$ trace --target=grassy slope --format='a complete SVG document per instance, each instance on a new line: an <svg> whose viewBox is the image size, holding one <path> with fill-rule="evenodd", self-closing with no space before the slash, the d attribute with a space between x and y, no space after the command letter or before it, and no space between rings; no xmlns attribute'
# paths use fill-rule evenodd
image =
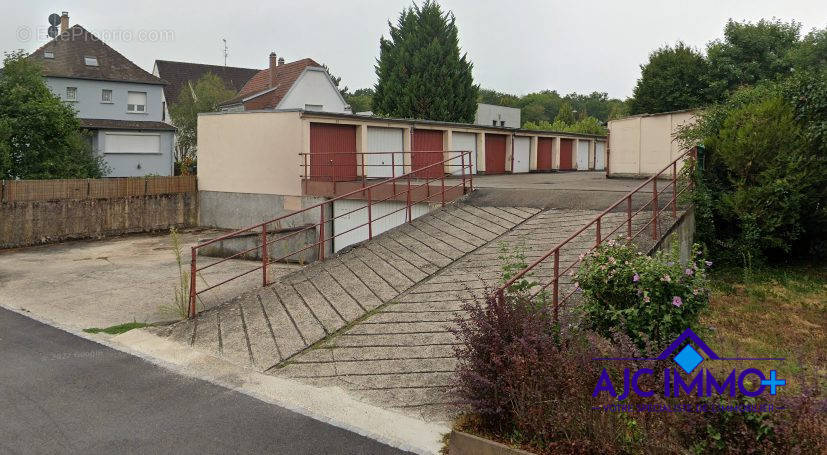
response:
<svg viewBox="0 0 827 455"><path fill-rule="evenodd" d="M777 267L746 275L740 270L727 270L714 273L712 283L712 293L709 311L702 318L702 325L713 327L705 337L712 348L720 355L731 357L786 357L785 362L771 362L757 366L763 370L776 369L780 378L787 378L788 387L782 391L788 393L798 390L805 384L817 385L824 390L827 385L827 289L827 264L788 267ZM732 363L716 362L715 369L727 370L737 366ZM736 365L742 369L747 365ZM711 364L705 368L714 368Z"/></svg>

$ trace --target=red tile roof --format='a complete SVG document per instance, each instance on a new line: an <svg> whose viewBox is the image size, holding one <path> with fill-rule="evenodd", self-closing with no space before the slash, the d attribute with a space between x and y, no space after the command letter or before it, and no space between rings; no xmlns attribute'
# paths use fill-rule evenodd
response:
<svg viewBox="0 0 827 455"><path fill-rule="evenodd" d="M79 25L74 25L32 53L28 58L35 60L42 66L44 76L113 81L121 81L163 85L167 82L142 69ZM98 66L90 66L85 64L84 57L96 57ZM53 52L53 58L45 58L45 52Z"/></svg>
<svg viewBox="0 0 827 455"><path fill-rule="evenodd" d="M275 90L270 91L256 98L256 109L270 109L275 108L284 97L305 69L309 67L322 67L318 63L308 57L307 58L277 66L273 69L275 72ZM271 88L270 83L271 77L270 68L260 71L247 82L239 92L237 96L222 105L240 104L243 99L265 91Z"/></svg>

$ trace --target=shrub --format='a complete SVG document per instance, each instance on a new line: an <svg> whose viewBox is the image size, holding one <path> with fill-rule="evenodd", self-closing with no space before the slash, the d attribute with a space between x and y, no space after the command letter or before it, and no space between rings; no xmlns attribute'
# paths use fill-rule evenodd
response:
<svg viewBox="0 0 827 455"><path fill-rule="evenodd" d="M693 249L693 260L685 265L680 264L677 246L668 252L658 252L652 257L641 254L631 245L610 241L603 244L584 257L576 276L584 298L582 306L586 327L608 337L615 328L622 331L643 348L647 340L656 346L668 343L688 327L696 327L700 313L708 304L708 293L704 261L700 259L697 249Z"/></svg>
<svg viewBox="0 0 827 455"><path fill-rule="evenodd" d="M827 208L823 202L827 197L827 128L824 121L827 109L827 72L801 71L782 81L768 82L736 91L725 101L704 110L695 124L681 130L678 138L689 147L701 142L705 147L704 169L694 190L699 241L705 244L717 260L748 265L753 262L777 261L824 252L827 229Z"/></svg>

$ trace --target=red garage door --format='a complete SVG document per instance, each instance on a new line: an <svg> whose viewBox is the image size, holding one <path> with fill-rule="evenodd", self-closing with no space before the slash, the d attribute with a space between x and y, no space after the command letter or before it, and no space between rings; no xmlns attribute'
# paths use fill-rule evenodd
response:
<svg viewBox="0 0 827 455"><path fill-rule="evenodd" d="M413 133L411 161L412 167L414 171L424 168L430 165L442 162L444 160L443 155L444 144L443 143L443 131L433 130L415 129ZM442 166L433 166L416 173L415 176L422 178L432 178L439 177L443 174L444 170Z"/></svg>
<svg viewBox="0 0 827 455"><path fill-rule="evenodd" d="M310 175L312 180L335 181L347 181L356 180L357 174L356 143L356 126L318 123L310 123Z"/></svg>
<svg viewBox="0 0 827 455"><path fill-rule="evenodd" d="M552 170L552 150L553 138L545 138L539 137L537 144L537 170L546 171Z"/></svg>
<svg viewBox="0 0 827 455"><path fill-rule="evenodd" d="M498 174L505 173L506 143L506 135L491 134L485 133L485 174Z"/></svg>
<svg viewBox="0 0 827 455"><path fill-rule="evenodd" d="M560 170L574 170L573 163L573 139L560 139Z"/></svg>

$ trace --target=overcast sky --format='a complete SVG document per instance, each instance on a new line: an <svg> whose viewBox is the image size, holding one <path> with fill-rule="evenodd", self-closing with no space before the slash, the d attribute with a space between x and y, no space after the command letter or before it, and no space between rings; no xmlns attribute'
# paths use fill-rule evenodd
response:
<svg viewBox="0 0 827 455"><path fill-rule="evenodd" d="M827 7L824 0L780 0L604 1L441 0L441 5L455 13L460 33L460 45L474 64L474 78L483 87L518 94L547 89L561 93L603 91L613 97L628 98L640 73L639 66L657 46L681 40L701 49L708 41L720 37L727 18L754 20L773 17L801 22L804 30L827 27ZM371 87L375 81L374 65L380 36L387 35L387 20L394 20L409 1L383 0L326 1L314 2L273 0L257 2L197 0L146 0L127 2L77 0L61 2L29 0L4 9L0 22L0 49L7 51L22 48L29 53L47 41L45 33L49 13L69 10L71 24L81 24L149 72L155 59L175 60L215 64L223 64L223 37L228 41L230 66L265 68L271 50L289 61L309 57L325 64L351 88Z"/></svg>

